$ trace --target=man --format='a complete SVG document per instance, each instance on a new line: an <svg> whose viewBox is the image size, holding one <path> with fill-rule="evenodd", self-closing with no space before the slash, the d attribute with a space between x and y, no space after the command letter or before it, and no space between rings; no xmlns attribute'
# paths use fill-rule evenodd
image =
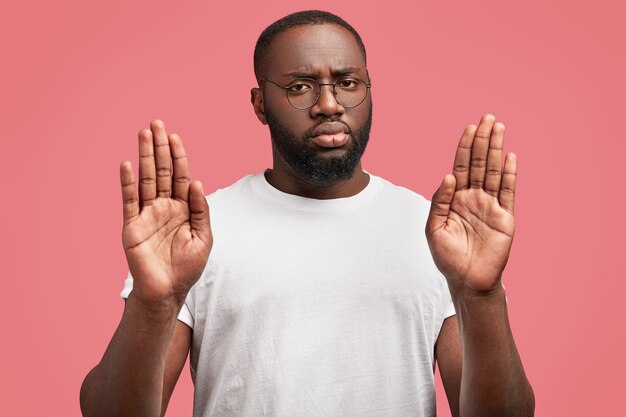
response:
<svg viewBox="0 0 626 417"><path fill-rule="evenodd" d="M446 175L430 206L424 198L363 171L360 161L368 140L373 107L364 45L355 30L340 18L326 12L310 11L289 15L264 30L255 49L255 72L260 86L251 90L253 109L261 122L270 126L274 167L261 174L249 176L205 199L200 182L191 182L182 140L157 120L139 134L139 194L130 162L123 163L120 168L124 211L123 242L131 274L123 294L127 299L122 320L100 364L88 374L81 391L81 406L85 416L162 416L190 349L195 392L194 416L433 416L435 412L433 368L437 359L452 412L456 416L532 416L535 403L510 331L501 276L508 257L514 231L513 212L516 166L514 154L502 155L504 126L489 115L464 130L455 158L453 175Z"/></svg>

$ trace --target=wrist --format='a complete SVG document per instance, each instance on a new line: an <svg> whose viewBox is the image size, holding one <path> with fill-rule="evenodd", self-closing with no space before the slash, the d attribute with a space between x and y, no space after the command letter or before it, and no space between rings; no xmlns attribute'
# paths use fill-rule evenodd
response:
<svg viewBox="0 0 626 417"><path fill-rule="evenodd" d="M184 303L190 288L185 287L181 285L173 285L169 282L165 283L161 283L155 280L150 280L135 278L136 275L131 271L133 278L133 282L131 294L147 308L159 310L171 307L180 308Z"/></svg>
<svg viewBox="0 0 626 417"><path fill-rule="evenodd" d="M173 295L169 297L161 299L151 299L142 297L141 293L133 289L130 293L127 299L127 304L132 308L142 313L142 315L160 320L172 317L176 318L185 301L185 297Z"/></svg>
<svg viewBox="0 0 626 417"><path fill-rule="evenodd" d="M452 299L458 314L462 311L481 310L487 310L493 307L498 307L506 304L506 296L504 288L499 280L499 284L495 287L489 290L483 290L479 291L467 286L449 286Z"/></svg>
<svg viewBox="0 0 626 417"><path fill-rule="evenodd" d="M464 276L444 275L452 296L472 298L490 298L500 293L504 288L502 284L502 273L494 275Z"/></svg>

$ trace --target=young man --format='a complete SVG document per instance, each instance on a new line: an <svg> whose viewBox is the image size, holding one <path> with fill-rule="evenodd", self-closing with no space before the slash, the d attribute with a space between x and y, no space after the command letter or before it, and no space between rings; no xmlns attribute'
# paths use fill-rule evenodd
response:
<svg viewBox="0 0 626 417"><path fill-rule="evenodd" d="M510 249L514 230L513 203L516 170L515 155L502 156L504 126L489 115L464 130L456 155L453 174L445 177L431 204L424 198L364 171L360 161L368 141L372 114L372 102L364 45L354 29L335 15L311 10L287 16L264 30L255 49L255 72L260 86L251 90L253 108L259 120L270 128L274 168L257 175L251 175L205 199L200 182L190 182L186 156L179 136L166 133L163 123L157 120L139 134L139 193L129 161L120 166L124 214L123 242L131 275L122 294L127 299L122 320L101 362L88 374L81 391L81 406L85 416L162 416L189 351L195 388L194 416L435 416L433 367L437 359L453 416L532 416L535 402L511 335L501 277Z"/></svg>

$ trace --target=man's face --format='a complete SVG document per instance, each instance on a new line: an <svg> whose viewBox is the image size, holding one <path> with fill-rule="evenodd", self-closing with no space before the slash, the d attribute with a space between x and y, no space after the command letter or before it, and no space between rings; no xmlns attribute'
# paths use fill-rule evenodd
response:
<svg viewBox="0 0 626 417"><path fill-rule="evenodd" d="M324 187L349 178L353 176L368 142L372 111L371 98L369 92L364 102L354 108L345 108L338 103L332 93L332 86L322 86L320 99L312 108L304 110L294 108L287 99L284 90L268 82L263 82L262 91L265 116L272 138L275 169L277 164L299 179L317 187ZM267 71L261 76L285 86L297 78L312 78L321 83L333 83L344 77L357 78L369 82L363 56L353 35L341 26L330 24L318 25L306 25L292 28L278 35L272 44Z"/></svg>

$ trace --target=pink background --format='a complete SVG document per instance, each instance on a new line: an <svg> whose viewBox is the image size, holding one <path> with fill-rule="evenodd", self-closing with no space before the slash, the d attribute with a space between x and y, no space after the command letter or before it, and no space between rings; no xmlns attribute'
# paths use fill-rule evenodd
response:
<svg viewBox="0 0 626 417"><path fill-rule="evenodd" d="M336 12L357 27L366 43L375 104L372 137L364 165L367 170L430 197L445 173L450 171L457 140L464 126L491 111L508 126L506 148L518 153L517 235L505 278L514 333L537 398L537 416L587 416L616 415L622 407L625 345L624 316L624 192L624 142L619 124L624 122L626 13L620 1L434 2L384 1L374 5L354 1L282 2L137 2L111 1L12 2L0 12L2 155L2 263L0 416L78 416L78 390L87 371L98 362L119 320L123 305L118 296L127 270L120 240L121 218L118 166L123 159L136 160L136 132L157 117L182 136L191 159L193 176L203 181L207 193L270 166L269 137L265 127L258 123L249 104L249 89L253 86L252 51L260 30L288 12L314 7ZM188 370L184 370L168 415L191 416L192 388ZM441 389L439 415L450 415Z"/></svg>

